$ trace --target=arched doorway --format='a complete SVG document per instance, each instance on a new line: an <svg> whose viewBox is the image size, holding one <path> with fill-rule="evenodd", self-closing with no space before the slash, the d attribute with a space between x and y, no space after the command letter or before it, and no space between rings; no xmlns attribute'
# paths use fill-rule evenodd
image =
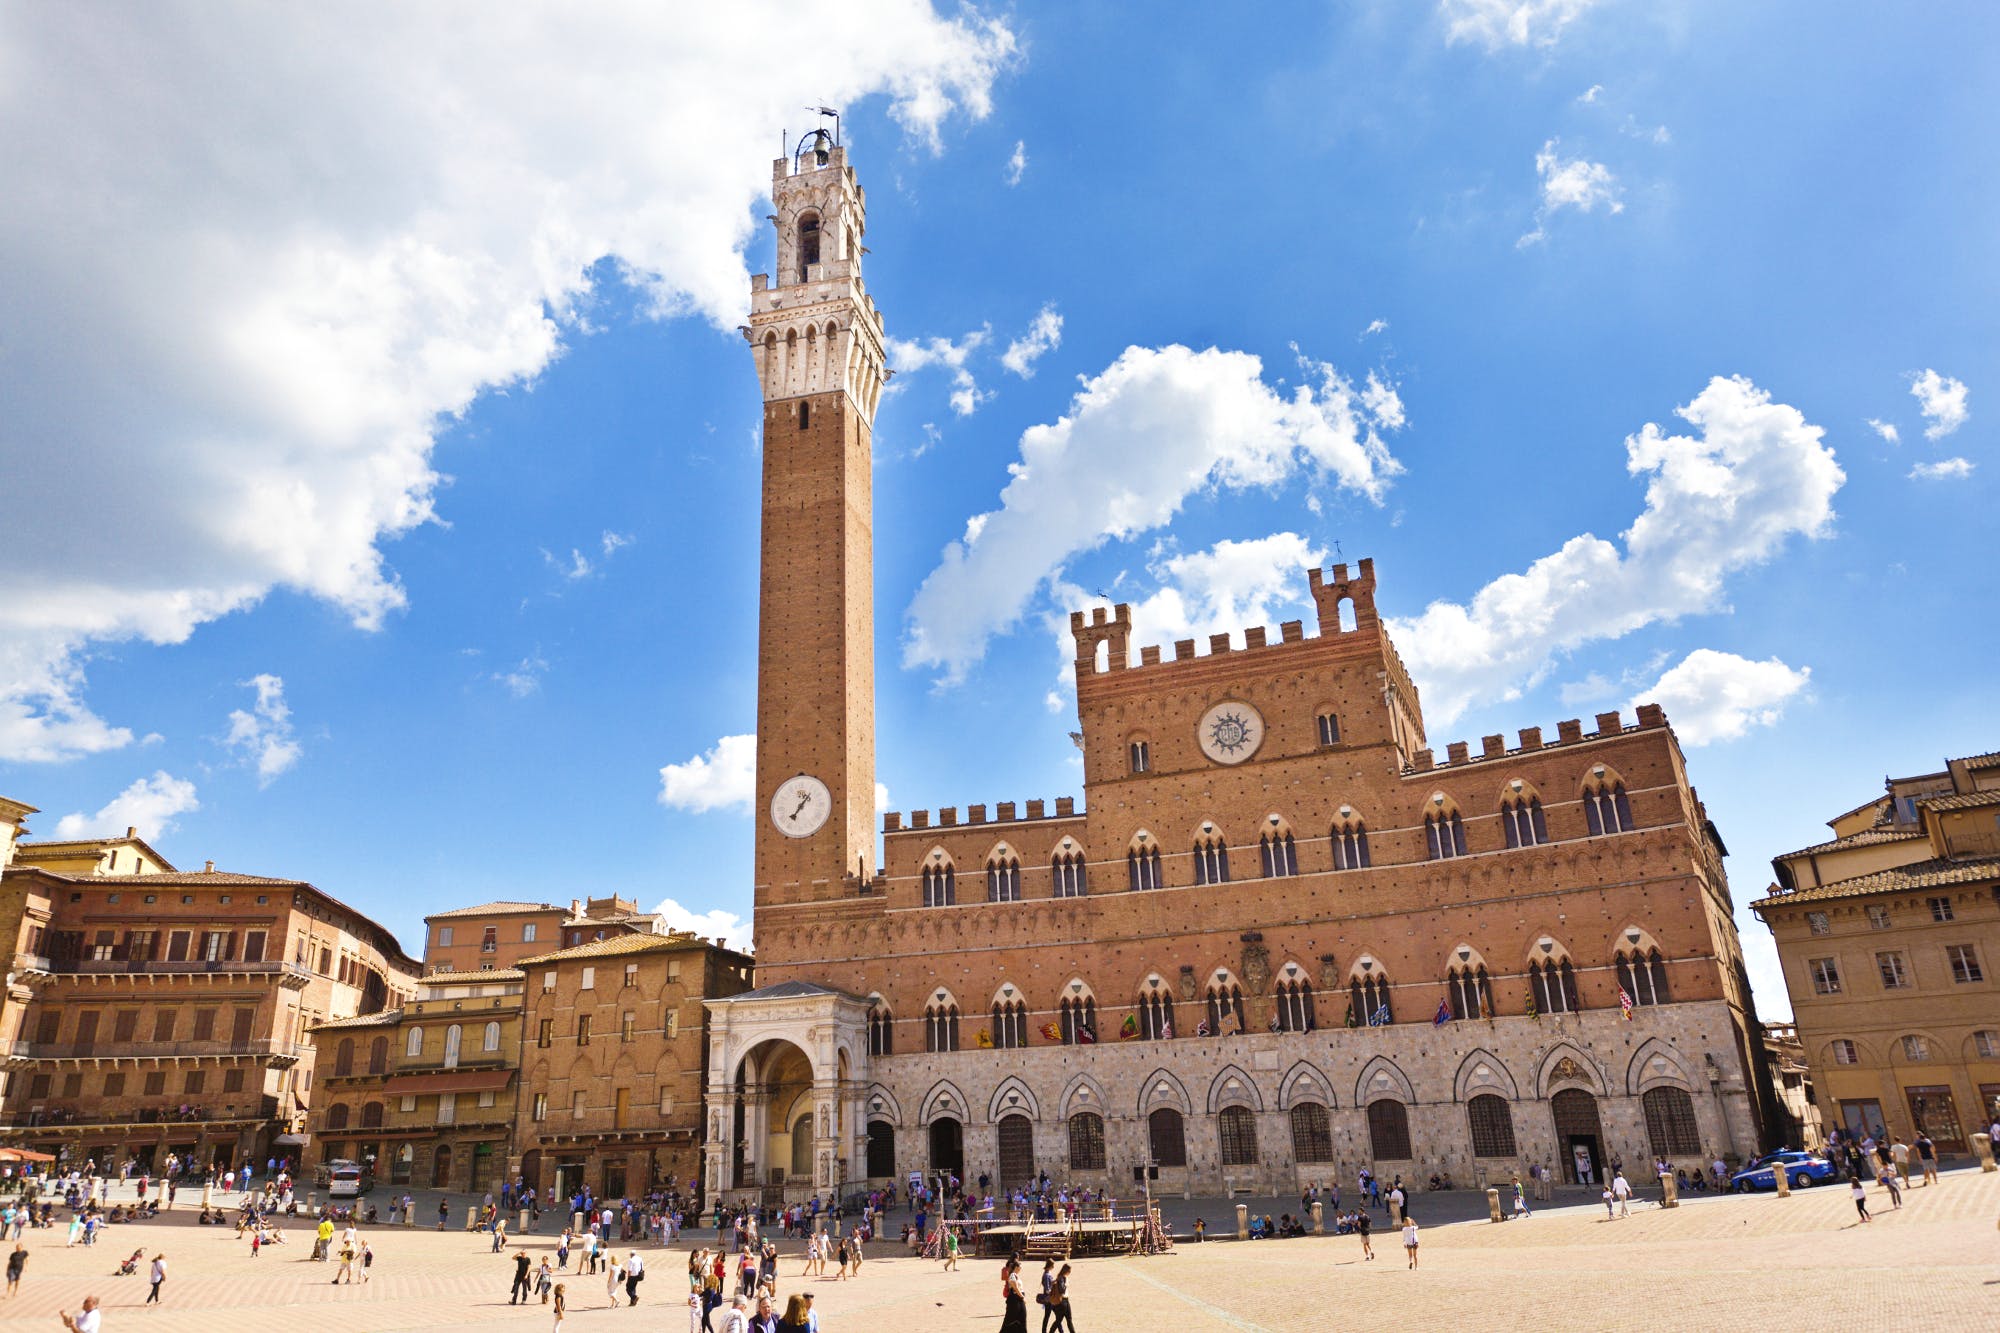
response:
<svg viewBox="0 0 2000 1333"><path fill-rule="evenodd" d="M739 1064L736 1077L737 1111L733 1188L795 1185L811 1188L814 1184L816 1128L813 1068L805 1052L790 1041L772 1038L755 1046ZM829 1124L827 1134L837 1134L837 1129Z"/></svg>
<svg viewBox="0 0 2000 1333"><path fill-rule="evenodd" d="M998 1123L999 1179L1002 1189L1008 1191L1027 1184L1036 1177L1032 1122L1024 1115L1015 1114L1003 1117Z"/></svg>
<svg viewBox="0 0 2000 1333"><path fill-rule="evenodd" d="M449 1145L440 1145L436 1150L433 1165L431 1189L448 1189L451 1177L451 1164L452 1154Z"/></svg>
<svg viewBox="0 0 2000 1333"><path fill-rule="evenodd" d="M933 1173L946 1172L963 1179L963 1127L957 1119L941 1118L932 1122L929 1128L930 1138L930 1168Z"/></svg>
<svg viewBox="0 0 2000 1333"><path fill-rule="evenodd" d="M1597 1102L1589 1092L1573 1088L1559 1091L1550 1098L1561 1168L1571 1183L1583 1183L1600 1178L1605 1165Z"/></svg>
<svg viewBox="0 0 2000 1333"><path fill-rule="evenodd" d="M795 1178L811 1177L813 1167L813 1116L808 1109L793 1122L790 1133L790 1175Z"/></svg>
<svg viewBox="0 0 2000 1333"><path fill-rule="evenodd" d="M878 1119L869 1121L867 1128L866 1173L872 1179L893 1178L896 1173L894 1127L887 1121Z"/></svg>

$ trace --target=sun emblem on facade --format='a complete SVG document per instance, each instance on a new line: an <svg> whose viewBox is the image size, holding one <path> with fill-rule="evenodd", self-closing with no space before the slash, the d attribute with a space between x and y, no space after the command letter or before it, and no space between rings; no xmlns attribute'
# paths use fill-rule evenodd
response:
<svg viewBox="0 0 2000 1333"><path fill-rule="evenodd" d="M1197 741L1204 755L1213 761L1224 764L1240 763L1255 753L1261 741L1263 730L1261 717L1253 707L1238 700L1215 704L1203 714L1197 729Z"/></svg>

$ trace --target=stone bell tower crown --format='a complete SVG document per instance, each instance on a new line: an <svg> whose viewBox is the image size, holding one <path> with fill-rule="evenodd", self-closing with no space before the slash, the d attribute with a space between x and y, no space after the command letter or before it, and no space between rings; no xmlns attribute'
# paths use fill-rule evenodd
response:
<svg viewBox="0 0 2000 1333"><path fill-rule="evenodd" d="M770 908L809 903L850 893L849 880L872 878L876 864L872 567L872 420L886 376L881 320L861 281L866 198L835 137L819 129L804 136L795 155L775 161L772 186L777 273L752 279L752 315L744 331L755 361L764 405L756 779L755 903L760 932Z"/></svg>

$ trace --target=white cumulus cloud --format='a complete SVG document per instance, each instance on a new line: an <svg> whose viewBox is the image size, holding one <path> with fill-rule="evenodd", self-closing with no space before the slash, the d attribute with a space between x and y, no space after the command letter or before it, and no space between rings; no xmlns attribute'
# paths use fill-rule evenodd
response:
<svg viewBox="0 0 2000 1333"><path fill-rule="evenodd" d="M952 383L949 402L958 416L970 416L992 394L979 388L968 364L971 356L990 339L990 326L969 332L957 341L942 337L908 340L890 336L885 339L885 348L891 368L899 377L890 387L900 389L907 384L900 376L931 367L941 367L949 373Z"/></svg>
<svg viewBox="0 0 2000 1333"><path fill-rule="evenodd" d="M1889 443L1894 444L1900 444L1900 436L1898 428L1894 424L1875 418L1869 418L1867 424L1880 438Z"/></svg>
<svg viewBox="0 0 2000 1333"><path fill-rule="evenodd" d="M723 809L749 810L754 798L756 741L754 733L724 736L709 750L684 762L666 765L660 769L661 787L657 800L665 807L699 813Z"/></svg>
<svg viewBox="0 0 2000 1333"><path fill-rule="evenodd" d="M507 671L495 673L492 678L517 699L524 699L538 692L549 664L538 652L525 657L513 668Z"/></svg>
<svg viewBox="0 0 2000 1333"><path fill-rule="evenodd" d="M1156 591L1133 605L1133 645L1166 644L1192 637L1200 641L1214 633L1232 633L1240 643L1242 629L1254 626L1274 626L1310 604L1304 571L1322 566L1328 552L1297 533L1284 531L1249 540L1222 540L1207 550L1167 556L1152 563L1148 569L1159 585ZM1066 600L1076 607L1087 603L1074 594ZM1069 640L1066 617L1062 624L1064 640Z"/></svg>
<svg viewBox="0 0 2000 1333"><path fill-rule="evenodd" d="M1006 165L1005 179L1009 186L1018 185L1024 174L1027 164L1027 158L1024 141L1017 141Z"/></svg>
<svg viewBox="0 0 2000 1333"><path fill-rule="evenodd" d="M1930 424L1925 429L1926 437L1933 440L1939 439L1957 430L1969 419L1968 388L1962 381L1941 374L1934 369L1926 369L1912 377L1910 393L1918 400L1921 413Z"/></svg>
<svg viewBox="0 0 2000 1333"><path fill-rule="evenodd" d="M1622 212L1624 207L1616 178L1605 165L1579 157L1563 158L1559 150L1559 140L1550 138L1536 155L1535 166L1540 181L1541 201L1536 214L1536 227L1517 241L1518 248L1543 242L1546 238L1548 220L1564 208L1591 214L1601 207L1613 215Z"/></svg>
<svg viewBox="0 0 2000 1333"><path fill-rule="evenodd" d="M260 788L266 786L296 764L304 751L295 736L289 707L284 698L284 681L278 676L264 672L242 683L256 692L256 698L251 708L231 711L225 745L239 756L239 760L256 771Z"/></svg>
<svg viewBox="0 0 2000 1333"><path fill-rule="evenodd" d="M1766 561L1792 536L1819 537L1833 521L1832 499L1846 478L1819 428L1742 377L1717 377L1675 413L1695 429L1691 435L1670 434L1652 422L1625 440L1628 472L1647 479L1645 507L1616 544L1588 533L1572 538L1559 550L1484 586L1466 604L1438 601L1416 618L1392 621L1392 632L1423 694L1427 719L1448 724L1473 705L1511 697L1546 673L1560 654L1590 641L1613 639L1650 624L1720 608L1728 576Z"/></svg>
<svg viewBox="0 0 2000 1333"><path fill-rule="evenodd" d="M1324 477L1377 502L1400 467L1380 436L1403 418L1401 401L1378 379L1375 408L1329 364L1303 362L1307 380L1285 394L1264 381L1261 359L1249 353L1175 346L1128 349L1100 375L1084 380L1065 417L1025 430L998 508L970 519L964 538L949 545L908 606L904 664L940 667L946 680L959 679L983 655L988 638L1020 621L1034 595L1071 555L1162 526L1199 490L1274 487L1301 473Z"/></svg>
<svg viewBox="0 0 2000 1333"><path fill-rule="evenodd" d="M176 827L175 816L200 809L194 783L157 770L150 778L139 778L94 814L70 813L58 820L53 835L58 839L123 836L127 828L136 828L138 835L151 843Z"/></svg>
<svg viewBox="0 0 2000 1333"><path fill-rule="evenodd" d="M988 114L995 77L1017 57L1012 32L968 7L941 14L926 0L883 0L801 35L796 5L745 0L725 6L515 7L480 12L419 5L291 6L152 4L114 9L0 8L0 177L14 183L0 217L0 328L16 331L0 364L0 456L46 462L10 471L0 553L13 579L0 607L0 759L60 758L128 745L132 733L94 717L81 690L90 645L136 639L167 645L283 586L335 604L359 626L374 628L406 601L382 544L435 516L434 433L484 391L531 381L579 328L600 262L640 289L654 314L695 313L727 331L748 305L745 249L757 243L774 137L797 119L802 89L841 107L883 97L911 139L935 146L948 116ZM74 495L94 495L91 523L73 522ZM887 169L888 145L861 154Z"/></svg>
<svg viewBox="0 0 2000 1333"><path fill-rule="evenodd" d="M1808 687L1810 668L1792 668L1776 657L1758 661L1711 649L1697 649L1663 674L1656 684L1633 699L1632 706L1649 702L1661 705L1681 742L1691 747L1739 738L1752 727L1772 725L1779 720L1787 703Z"/></svg>
<svg viewBox="0 0 2000 1333"><path fill-rule="evenodd" d="M1915 465L1908 475L1912 480L1959 480L1969 477L1974 470L1974 464L1968 459L1961 456L1933 462L1921 462Z"/></svg>
<svg viewBox="0 0 2000 1333"><path fill-rule="evenodd" d="M1052 302L1043 306L1022 336L1011 341L1001 357L1003 367L1022 378L1033 377L1035 362L1060 344L1064 320Z"/></svg>
<svg viewBox="0 0 2000 1333"><path fill-rule="evenodd" d="M670 930L689 931L704 939L722 939L727 947L748 952L753 942L751 921L727 909L715 908L699 913L670 897L662 900L653 910L663 916Z"/></svg>
<svg viewBox="0 0 2000 1333"><path fill-rule="evenodd" d="M1440 13L1446 24L1448 42L1476 42L1492 52L1508 47L1547 47L1555 44L1566 26L1590 9L1597 0L1441 0ZM1592 100L1588 94L1581 100Z"/></svg>

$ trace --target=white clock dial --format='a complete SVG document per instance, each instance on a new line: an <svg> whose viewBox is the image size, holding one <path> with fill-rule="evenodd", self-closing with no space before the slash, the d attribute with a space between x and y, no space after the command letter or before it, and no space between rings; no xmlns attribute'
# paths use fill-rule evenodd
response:
<svg viewBox="0 0 2000 1333"><path fill-rule="evenodd" d="M826 785L814 776L802 774L786 780L779 786L772 799L770 813L774 826L788 837L805 838L818 831L827 821L832 809L831 795Z"/></svg>
<svg viewBox="0 0 2000 1333"><path fill-rule="evenodd" d="M1218 763L1232 765L1246 761L1257 751L1264 737L1264 726L1261 716L1255 708L1241 701L1229 700L1212 705L1203 715L1197 727L1198 745L1205 756Z"/></svg>

